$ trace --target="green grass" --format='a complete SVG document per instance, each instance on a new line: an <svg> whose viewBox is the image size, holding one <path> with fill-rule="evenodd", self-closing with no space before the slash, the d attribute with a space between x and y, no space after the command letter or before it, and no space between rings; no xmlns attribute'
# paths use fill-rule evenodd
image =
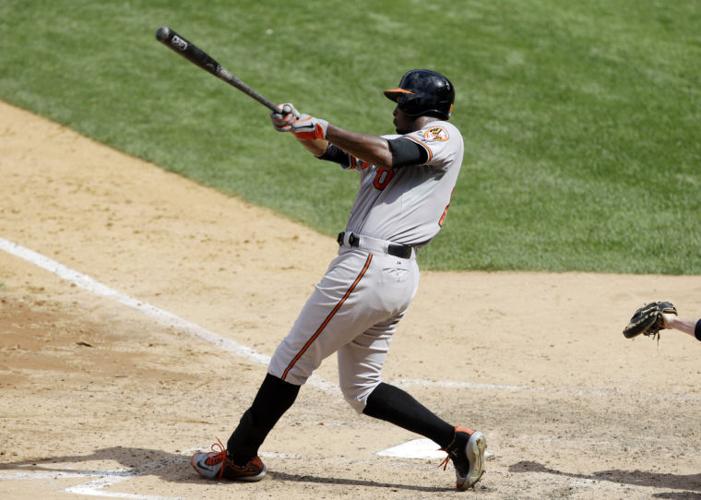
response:
<svg viewBox="0 0 701 500"><path fill-rule="evenodd" d="M166 1L4 0L0 6L0 98L68 125L86 135L221 190L274 209L332 236L343 227L357 184L354 175L313 159L290 138L272 131L264 108L167 50L153 38L158 25L171 25L273 101L293 101L301 110L327 118L341 127L378 134L391 132L392 105L379 91L396 83L406 68L429 67L446 73L459 92L454 120L467 141L464 166L444 230L421 255L422 266L435 269L472 269L575 270L644 273L701 274L701 11L697 1L605 0L570 2L551 0L393 1L371 2L311 1L302 2Z"/></svg>

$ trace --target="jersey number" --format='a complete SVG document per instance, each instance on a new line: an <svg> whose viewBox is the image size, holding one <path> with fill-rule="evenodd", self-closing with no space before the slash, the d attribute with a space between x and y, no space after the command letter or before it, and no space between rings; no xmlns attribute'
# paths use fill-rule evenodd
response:
<svg viewBox="0 0 701 500"><path fill-rule="evenodd" d="M395 171L390 168L382 167L377 169L375 177L373 181L373 185L376 189L381 191L385 189L395 175Z"/></svg>

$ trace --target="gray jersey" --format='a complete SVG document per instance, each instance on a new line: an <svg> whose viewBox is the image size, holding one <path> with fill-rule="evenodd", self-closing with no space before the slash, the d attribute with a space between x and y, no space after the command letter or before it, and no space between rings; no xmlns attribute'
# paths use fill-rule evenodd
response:
<svg viewBox="0 0 701 500"><path fill-rule="evenodd" d="M360 172L360 187L352 208L346 230L351 232L406 245L418 245L427 243L440 231L462 163L464 150L463 140L459 130L453 125L445 121L432 121L420 130L404 135L387 135L382 137L389 139L406 137L426 149L428 160L424 165L403 167L396 169L380 168L352 157L350 167Z"/></svg>

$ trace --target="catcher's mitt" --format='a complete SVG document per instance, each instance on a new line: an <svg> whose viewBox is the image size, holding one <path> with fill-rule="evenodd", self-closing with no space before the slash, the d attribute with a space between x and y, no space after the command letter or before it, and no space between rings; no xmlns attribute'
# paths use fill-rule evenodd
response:
<svg viewBox="0 0 701 500"><path fill-rule="evenodd" d="M659 331L664 328L664 321L662 315L663 313L677 315L677 311L675 307L672 303L659 301L649 303L637 309L631 319L628 325L623 329L623 335L627 338L632 338L642 334L655 337L659 335Z"/></svg>

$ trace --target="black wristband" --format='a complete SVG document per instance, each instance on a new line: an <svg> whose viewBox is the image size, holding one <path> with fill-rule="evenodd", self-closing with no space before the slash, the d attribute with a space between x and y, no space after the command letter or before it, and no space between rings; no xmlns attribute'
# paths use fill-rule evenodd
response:
<svg viewBox="0 0 701 500"><path fill-rule="evenodd" d="M324 153L318 157L320 159L337 163L346 168L350 166L350 157L348 153L339 148L332 144L329 145Z"/></svg>
<svg viewBox="0 0 701 500"><path fill-rule="evenodd" d="M695 329L695 336L700 342L701 340L701 319L699 319L696 324Z"/></svg>

